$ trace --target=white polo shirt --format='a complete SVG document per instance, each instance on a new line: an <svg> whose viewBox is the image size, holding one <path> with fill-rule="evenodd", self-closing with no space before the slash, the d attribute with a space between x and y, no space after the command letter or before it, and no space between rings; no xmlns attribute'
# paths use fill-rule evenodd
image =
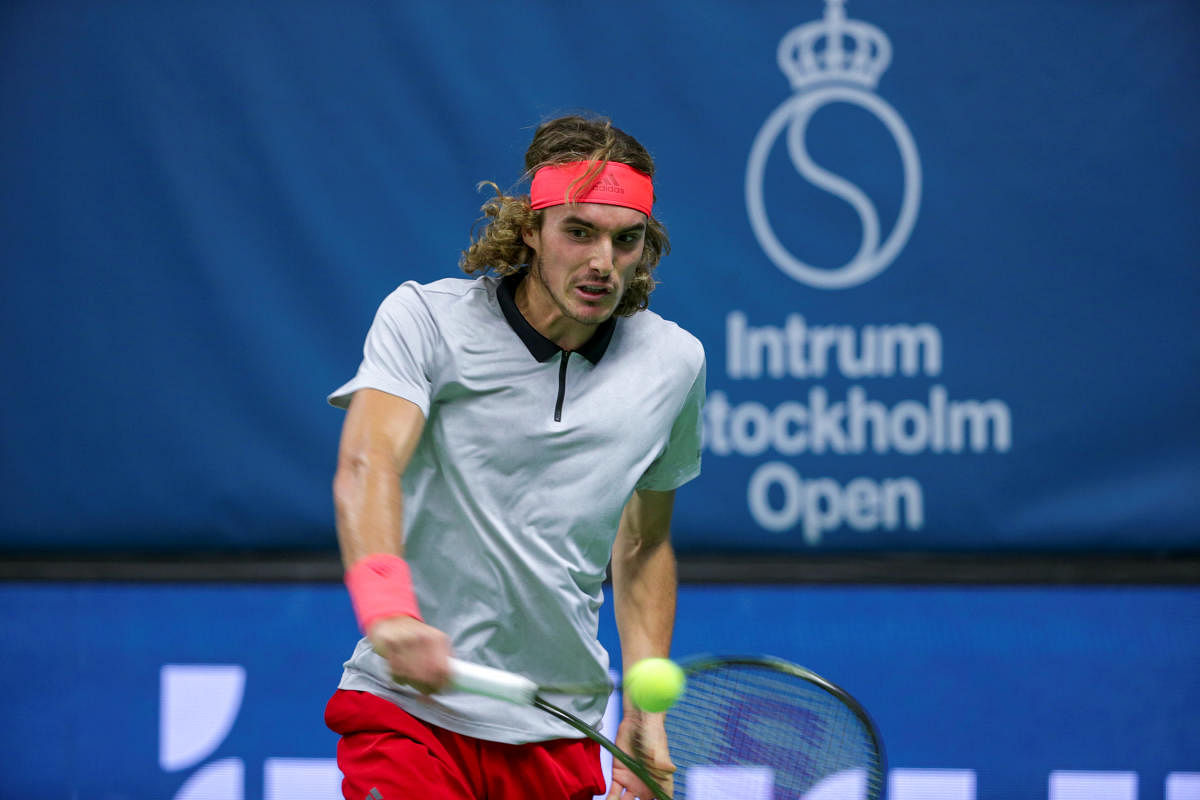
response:
<svg viewBox="0 0 1200 800"><path fill-rule="evenodd" d="M427 422L404 477L405 550L424 620L449 635L456 658L519 672L542 685L602 684L607 678L608 656L596 639L602 587L622 509L636 488L668 492L699 474L705 371L703 347L695 337L650 311L610 320L577 352L566 352L534 330L518 312L512 295L522 276L445 279L428 284L404 283L384 300L369 332L357 376L330 395L330 403L345 408L356 389L374 388L418 404ZM458 692L425 697L392 682L386 663L363 638L347 663L339 687L379 694L430 723L477 738L516 743L579 735L540 710ZM553 698L588 722L599 722L607 696Z"/></svg>

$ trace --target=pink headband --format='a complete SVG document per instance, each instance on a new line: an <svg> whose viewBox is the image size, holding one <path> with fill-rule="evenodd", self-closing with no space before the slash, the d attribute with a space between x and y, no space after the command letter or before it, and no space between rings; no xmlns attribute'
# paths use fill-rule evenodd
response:
<svg viewBox="0 0 1200 800"><path fill-rule="evenodd" d="M535 210L571 202L616 205L634 209L650 215L653 202L653 184L650 176L623 163L608 161L589 185L576 182L599 162L578 161L543 167L534 174L531 187L531 207Z"/></svg>

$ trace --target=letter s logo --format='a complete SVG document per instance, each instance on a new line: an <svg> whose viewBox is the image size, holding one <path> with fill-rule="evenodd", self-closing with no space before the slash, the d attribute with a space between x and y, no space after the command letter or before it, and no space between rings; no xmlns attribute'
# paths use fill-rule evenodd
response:
<svg viewBox="0 0 1200 800"><path fill-rule="evenodd" d="M919 156L912 136L900 115L872 90L890 60L891 47L885 35L875 27L845 17L841 0L828 0L824 21L805 24L789 32L781 41L778 55L781 68L789 77L796 94L780 105L768 118L752 144L746 173L745 190L747 211L754 233L765 253L784 272L801 283L820 289L840 289L858 285L878 275L894 260L908 240L915 224L921 196L921 172ZM768 218L763 197L763 180L768 156L785 128L787 152L796 171L811 184L847 202L859 217L863 235L857 252L849 262L835 269L819 268L799 260L779 241ZM885 125L898 147L903 166L904 188L898 220L882 243L879 215L869 197L857 186L814 163L807 150L806 137L809 121L817 110L833 102L851 103L870 112Z"/></svg>

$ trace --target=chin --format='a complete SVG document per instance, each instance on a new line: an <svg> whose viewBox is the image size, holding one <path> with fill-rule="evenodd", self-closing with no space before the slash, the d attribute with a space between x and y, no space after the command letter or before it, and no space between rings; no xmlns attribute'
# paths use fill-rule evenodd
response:
<svg viewBox="0 0 1200 800"><path fill-rule="evenodd" d="M581 321L596 322L601 322L611 316L616 307L616 303L610 303L606 301L602 304L587 304L579 302L572 303L570 307L572 312L572 316Z"/></svg>
<svg viewBox="0 0 1200 800"><path fill-rule="evenodd" d="M613 315L611 311L606 312L589 314L580 314L576 316L576 320L582 324L593 325L599 325L605 322Z"/></svg>

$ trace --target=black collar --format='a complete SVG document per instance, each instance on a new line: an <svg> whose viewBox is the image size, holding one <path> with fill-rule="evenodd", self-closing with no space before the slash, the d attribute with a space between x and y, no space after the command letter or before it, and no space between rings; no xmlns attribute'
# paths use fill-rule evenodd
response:
<svg viewBox="0 0 1200 800"><path fill-rule="evenodd" d="M535 359L540 362L545 362L561 351L560 347L537 331L524 317L516 306L515 293L517 287L525 277L527 269L502 278L498 287L497 296L500 307L509 325L522 341ZM616 324L616 317L611 317L598 326L591 338L575 351L583 356L594 365L603 357L610 343Z"/></svg>

